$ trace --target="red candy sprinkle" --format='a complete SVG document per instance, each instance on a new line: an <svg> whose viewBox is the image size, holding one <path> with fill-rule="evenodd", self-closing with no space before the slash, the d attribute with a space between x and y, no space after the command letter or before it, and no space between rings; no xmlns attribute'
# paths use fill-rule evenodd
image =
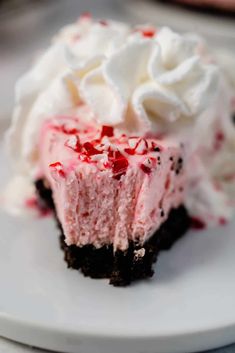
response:
<svg viewBox="0 0 235 353"><path fill-rule="evenodd" d="M205 223L200 219L196 217L191 217L191 226L193 229L200 230L205 229L206 227Z"/></svg>
<svg viewBox="0 0 235 353"><path fill-rule="evenodd" d="M126 171L128 167L129 164L127 159L125 157L119 150L115 151L109 150L108 153L109 162L105 164L108 166L106 167L111 167L114 175L115 180L116 179L120 179L121 175L123 175Z"/></svg>
<svg viewBox="0 0 235 353"><path fill-rule="evenodd" d="M124 151L125 152L130 155L134 155L135 153L135 149L127 148L125 148Z"/></svg>
<svg viewBox="0 0 235 353"><path fill-rule="evenodd" d="M142 163L140 166L140 167L144 173L149 174L151 173L151 168L147 166Z"/></svg>
<svg viewBox="0 0 235 353"><path fill-rule="evenodd" d="M74 135L75 136L71 136L65 143L65 146L69 148L70 148L76 152L81 152L81 145L78 137Z"/></svg>
<svg viewBox="0 0 235 353"><path fill-rule="evenodd" d="M113 173L120 176L125 173L128 167L128 162L126 158L124 157L122 158L120 158L113 161L112 166Z"/></svg>
<svg viewBox="0 0 235 353"><path fill-rule="evenodd" d="M102 154L102 151L97 150L90 142L86 142L85 144L84 142L83 148L85 149L85 153L89 156L95 155L98 154Z"/></svg>
<svg viewBox="0 0 235 353"><path fill-rule="evenodd" d="M108 151L108 158L114 158L114 151L109 148Z"/></svg>
<svg viewBox="0 0 235 353"><path fill-rule="evenodd" d="M101 134L101 138L105 136L109 137L113 137L114 134L113 127L104 125L105 126L102 126Z"/></svg>
<svg viewBox="0 0 235 353"><path fill-rule="evenodd" d="M25 201L25 204L28 209L29 208L33 209L38 207L38 201L36 197L32 197L28 199Z"/></svg>
<svg viewBox="0 0 235 353"><path fill-rule="evenodd" d="M125 157L123 156L119 150L115 151L114 152L114 158L117 159L125 159Z"/></svg>
<svg viewBox="0 0 235 353"><path fill-rule="evenodd" d="M154 37L154 36L156 33L155 29L141 29L141 32L144 37L150 38Z"/></svg>
<svg viewBox="0 0 235 353"><path fill-rule="evenodd" d="M140 166L140 167L144 173L149 174L150 174L153 168L156 167L156 158L154 158L150 157L146 159Z"/></svg>
<svg viewBox="0 0 235 353"><path fill-rule="evenodd" d="M70 128L64 125L62 125L62 129L63 133L68 134L74 134L78 133L78 130L75 128Z"/></svg>
<svg viewBox="0 0 235 353"><path fill-rule="evenodd" d="M113 159L120 159L125 158L118 149L117 151L111 150L109 147L108 152L108 158Z"/></svg>
<svg viewBox="0 0 235 353"><path fill-rule="evenodd" d="M60 162L57 162L50 164L49 167L55 169L61 177L65 177L65 172L64 172L62 164Z"/></svg>
<svg viewBox="0 0 235 353"><path fill-rule="evenodd" d="M138 141L139 143L139 138L137 137L130 137L128 140L129 147L132 149L135 149L137 145Z"/></svg>
<svg viewBox="0 0 235 353"><path fill-rule="evenodd" d="M142 138L140 138L135 148L135 152L138 154L146 154L148 150L148 144L146 139Z"/></svg>
<svg viewBox="0 0 235 353"><path fill-rule="evenodd" d="M37 198L35 197L34 197L27 199L25 202L25 206L30 209L37 211L39 217L45 217L51 214L51 210L41 205Z"/></svg>
<svg viewBox="0 0 235 353"><path fill-rule="evenodd" d="M78 130L76 128L72 127L72 128L65 124L63 124L59 126L53 126L53 128L57 131L62 132L62 133L70 135L70 134L72 135L73 134L77 134L78 132Z"/></svg>
<svg viewBox="0 0 235 353"><path fill-rule="evenodd" d="M92 17L90 12L85 12L81 14L80 19L91 19Z"/></svg>

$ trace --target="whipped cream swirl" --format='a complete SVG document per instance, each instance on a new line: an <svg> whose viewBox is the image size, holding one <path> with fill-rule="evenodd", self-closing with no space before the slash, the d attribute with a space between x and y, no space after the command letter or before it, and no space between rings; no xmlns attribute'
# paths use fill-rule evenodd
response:
<svg viewBox="0 0 235 353"><path fill-rule="evenodd" d="M145 26L132 28L124 24L111 21L93 21L88 17L82 17L78 22L63 29L55 39L53 44L42 56L29 72L20 79L16 86L16 97L17 105L15 109L13 123L10 133L11 142L10 146L11 152L19 163L20 167L28 168L24 161L29 163L31 171L37 160L37 148L36 144L39 130L43 119L54 114L68 114L76 112L76 108L82 101L91 108L88 118L99 124L105 124L113 126L125 131L141 133L157 133L182 130L183 126L191 126L199 116L208 106L214 97L218 84L218 72L216 67L203 59L198 50L198 42L193 38L175 33L168 28L163 28L159 30L149 26Z"/></svg>
<svg viewBox="0 0 235 353"><path fill-rule="evenodd" d="M210 104L218 83L218 74L217 69L213 64L204 63L197 52L197 43L193 40L175 33L168 28L163 28L151 38L146 38L139 32L130 34L123 45L108 56L104 57L97 66L82 72L78 69L75 73L78 77L77 86L82 98L91 108L98 122L102 124L106 124L128 128L143 132L156 131L160 133L169 130L169 126L179 121L190 123Z"/></svg>
<svg viewBox="0 0 235 353"><path fill-rule="evenodd" d="M7 135L8 145L17 171L33 180L38 170L38 141L42 121L54 115L75 115L79 106L85 103L87 114L83 117L95 124L112 126L121 131L132 134L160 136L165 133L178 142L186 142L188 155L187 164L189 169L188 178L190 188L185 202L191 215L197 216L209 224L216 224L220 218L228 219L234 207L235 183L235 165L234 161L235 147L235 131L230 119L231 99L235 97L235 93L231 93L228 81L213 63L204 42L196 36L178 34L166 27L159 29L149 26L130 27L122 23L110 21L94 21L88 16L83 16L78 22L62 29L53 42L50 48L41 56L28 73L19 80L16 86L16 106L11 127ZM223 137L222 145L215 149L215 138L218 134Z"/></svg>

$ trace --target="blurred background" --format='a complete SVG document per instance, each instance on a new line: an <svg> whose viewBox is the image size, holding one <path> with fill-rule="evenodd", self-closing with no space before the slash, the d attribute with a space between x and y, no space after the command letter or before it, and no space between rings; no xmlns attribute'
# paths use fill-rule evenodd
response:
<svg viewBox="0 0 235 353"><path fill-rule="evenodd" d="M144 0L0 0L0 117L8 117L12 110L14 98L14 84L17 78L27 69L41 49L48 46L50 39L58 30L62 26L76 20L81 13L87 11L91 12L94 17L103 18L109 18L136 23L148 22L158 25L168 25L179 31L195 31L208 39L212 46L220 47L222 51L235 52L235 0L174 0L170 1Z"/></svg>

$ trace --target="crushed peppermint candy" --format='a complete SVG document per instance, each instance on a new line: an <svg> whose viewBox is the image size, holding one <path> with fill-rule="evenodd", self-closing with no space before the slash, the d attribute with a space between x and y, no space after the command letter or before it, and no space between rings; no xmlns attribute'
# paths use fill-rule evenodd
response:
<svg viewBox="0 0 235 353"><path fill-rule="evenodd" d="M125 174L128 167L128 160L123 156L122 158L118 158L113 160L112 165L112 169L114 176L118 179L124 174Z"/></svg>
<svg viewBox="0 0 235 353"><path fill-rule="evenodd" d="M86 142L83 144L83 148L86 155L87 153L87 156L91 156L93 155L100 154L103 152L101 151L100 151L94 147L92 143L88 142Z"/></svg>
<svg viewBox="0 0 235 353"><path fill-rule="evenodd" d="M80 141L78 136L74 135L72 136L65 142L65 146L70 148L76 152L80 152L81 150L81 146Z"/></svg>
<svg viewBox="0 0 235 353"><path fill-rule="evenodd" d="M156 30L152 28L148 28L150 29L142 29L141 32L144 37L151 38L155 36L156 32Z"/></svg>
<svg viewBox="0 0 235 353"><path fill-rule="evenodd" d="M199 218L195 217L191 217L191 228L197 230L201 230L206 228L206 225L204 221Z"/></svg>
<svg viewBox="0 0 235 353"><path fill-rule="evenodd" d="M114 135L114 131L113 127L109 126L104 126L106 125L102 126L101 134L101 138L105 136L109 137L113 137Z"/></svg>
<svg viewBox="0 0 235 353"><path fill-rule="evenodd" d="M146 154L148 151L148 144L146 139L140 138L136 146L135 150L137 154Z"/></svg>
<svg viewBox="0 0 235 353"><path fill-rule="evenodd" d="M142 163L140 166L140 167L144 173L149 174L151 173L151 168L148 167Z"/></svg>
<svg viewBox="0 0 235 353"><path fill-rule="evenodd" d="M141 163L140 167L144 173L149 174L151 173L153 167L155 167L156 163L156 159L151 157L147 158L143 163Z"/></svg>
<svg viewBox="0 0 235 353"><path fill-rule="evenodd" d="M137 145L138 141L139 143L139 138L137 137L131 137L128 139L128 143L131 149L135 149Z"/></svg>
<svg viewBox="0 0 235 353"><path fill-rule="evenodd" d="M148 38L153 38L156 34L156 29L154 27L146 26L144 27L140 27L135 29L135 32L137 32L141 33L143 37Z"/></svg>
<svg viewBox="0 0 235 353"><path fill-rule="evenodd" d="M49 166L50 168L60 176L64 178L65 176L65 172L63 166L60 162L54 162L56 163L51 163Z"/></svg>
<svg viewBox="0 0 235 353"><path fill-rule="evenodd" d="M91 156L91 160L92 162L96 162L98 167L98 168L102 170L107 169L107 168L109 165L108 155L106 154L97 154L99 155L95 155Z"/></svg>
<svg viewBox="0 0 235 353"><path fill-rule="evenodd" d="M92 17L91 13L87 11L88 12L83 12L80 16L78 20L78 21L81 20L91 20L92 18Z"/></svg>
<svg viewBox="0 0 235 353"><path fill-rule="evenodd" d="M55 130L62 133L69 135L73 135L78 133L79 132L77 128L73 125L75 124L70 124L66 123L68 124L62 124L54 125L53 128Z"/></svg>
<svg viewBox="0 0 235 353"><path fill-rule="evenodd" d="M120 179L121 176L126 173L129 164L128 159L128 155L133 156L135 155L142 156L146 155L151 152L156 152L160 153L163 148L154 141L146 138L135 136L128 137L127 135L123 134L115 138L113 127L104 125L96 138L82 143L78 135L78 130L75 124L62 123L62 124L53 126L53 128L69 136L68 137L64 144L66 147L71 149L78 154L78 159L87 163L95 163L100 170L108 169L112 170L114 179ZM161 164L160 156L158 154L156 158L150 157L147 158L139 165L141 170L149 175L156 166ZM64 171L61 165L57 162L52 165L62 177L64 175ZM118 140L118 146L116 140Z"/></svg>

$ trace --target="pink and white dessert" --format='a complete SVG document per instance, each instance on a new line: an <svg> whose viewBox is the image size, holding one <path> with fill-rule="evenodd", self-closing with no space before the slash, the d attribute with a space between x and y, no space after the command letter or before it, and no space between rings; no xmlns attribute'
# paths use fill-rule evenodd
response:
<svg viewBox="0 0 235 353"><path fill-rule="evenodd" d="M93 21L89 15L84 15L74 24L63 29L55 39L52 45L41 57L28 73L16 84L16 105L13 122L7 137L10 153L17 163L17 172L24 184L30 187L35 183L40 202L53 209L61 231L61 244L68 266L81 270L86 276L109 278L112 285L126 285L134 280L153 276L152 266L160 250L168 248L188 230L192 218L194 226L203 227L225 224L233 215L235 170L234 157L235 145L234 141L235 131L231 117L232 89L202 40L193 35L180 35L167 28L156 28L149 25L132 27L112 21Z"/></svg>
<svg viewBox="0 0 235 353"><path fill-rule="evenodd" d="M97 248L107 245L113 245L114 251L118 249L124 251L128 249L130 240L141 245L155 232L168 217L171 208L178 208L183 202L184 196L185 175L183 171L183 149L166 141L160 141L152 138L128 137L126 135L116 136L113 128L104 126L100 129L96 127L82 124L80 120L86 112L82 107L78 112L79 118L63 117L46 121L43 125L40 141L40 148L41 164L43 172L42 178L45 177L53 191L55 205L58 217L63 227L66 245L82 246L92 244Z"/></svg>

